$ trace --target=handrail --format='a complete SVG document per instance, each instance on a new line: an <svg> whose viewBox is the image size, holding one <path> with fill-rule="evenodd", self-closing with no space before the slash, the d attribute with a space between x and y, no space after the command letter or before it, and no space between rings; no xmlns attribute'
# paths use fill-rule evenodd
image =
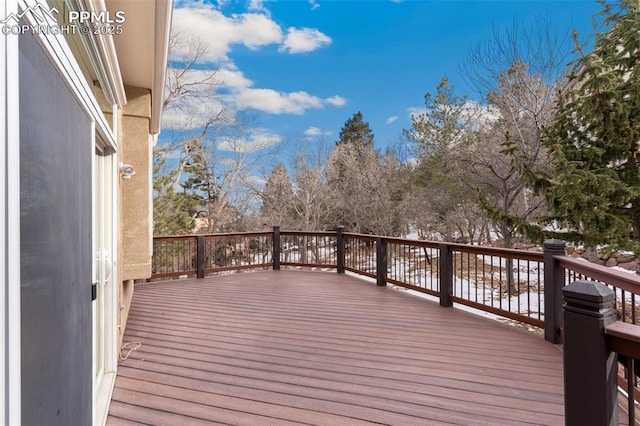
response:
<svg viewBox="0 0 640 426"><path fill-rule="evenodd" d="M378 285L392 284L441 298L441 306L450 306L455 302L539 327L543 324L544 313L541 308L542 275L539 271L538 277L521 276L520 268L530 266L525 262L537 262L534 266L541 272L542 253L523 250L487 247L345 232L339 227L334 231L303 231L274 229L270 231L207 234L154 237L153 278L175 278L183 276L199 276L227 271L286 267L304 268L335 269L340 273L347 271L376 280ZM512 267L519 268L517 272L507 272ZM449 254L442 252L443 247Z"/></svg>
<svg viewBox="0 0 640 426"><path fill-rule="evenodd" d="M594 280L600 281L607 284L636 294L640 294L640 276L636 274L626 272L578 259L567 256L554 256L560 267L571 270L577 273L582 274Z"/></svg>
<svg viewBox="0 0 640 426"><path fill-rule="evenodd" d="M335 236L336 234L335 232L331 231L291 231L283 230L279 232L281 235L300 236Z"/></svg>
<svg viewBox="0 0 640 426"><path fill-rule="evenodd" d="M640 317L640 303L636 304L636 295L640 296L640 276L566 256L564 241L546 240L543 252L419 240L344 232L340 226L334 231L282 231L276 226L273 231L154 237L153 278L171 278L197 275L200 279L209 273L257 269L304 268L334 269L339 273L349 272L373 279L379 287L391 284L437 297L441 306L463 305L544 329L545 339L557 344L570 337L563 329L563 288L577 280L587 279L586 283L596 283L609 293L608 321L623 320L596 330L601 339L605 339L609 348L619 354L630 379L625 381L631 408L639 396L635 386L634 359L640 359L640 326L635 325L636 317ZM581 361L571 364L580 365L583 355L594 349L589 345L577 351L568 349L572 343L566 341L565 354L575 352ZM573 314L589 311L592 307L588 294L586 308L576 310ZM582 385L574 383L570 385L582 395ZM580 370L571 377L581 377L584 372ZM582 401L578 398L576 402L579 412ZM592 316L601 315L597 308ZM613 396L614 389L606 391ZM616 368L609 363L607 368Z"/></svg>
<svg viewBox="0 0 640 426"><path fill-rule="evenodd" d="M154 237L154 278L203 275L225 271L284 267L334 269L340 273L346 271L374 279L380 285L392 284L441 298L443 307L456 303L540 327L551 321L556 338L561 338L562 321L560 313L542 306L558 297L558 289L568 284L566 270L598 280L634 295L640 293L640 277L562 255L552 256L553 264L543 264L545 254L540 251L469 245L346 232L285 230L278 230L275 241L275 230L246 232ZM622 306L624 315L631 311L635 321L635 312ZM557 269L555 276L544 269ZM443 278L448 284L442 287Z"/></svg>
<svg viewBox="0 0 640 426"><path fill-rule="evenodd" d="M630 426L636 424L636 411L635 409L636 401L640 400L640 393L636 385L636 377L638 373L636 360L640 360L640 326L620 321L617 321L605 327L606 342L610 350L617 353L619 362L624 365L626 374L622 375L618 374L618 386L624 389L627 395L627 406L628 422Z"/></svg>
<svg viewBox="0 0 640 426"><path fill-rule="evenodd" d="M241 232L215 233L186 234L180 235L168 235L154 236L153 238L154 240L175 239L186 239L197 238L198 236L211 237L217 237L240 236L263 235L269 235L273 233L273 231L243 231Z"/></svg>
<svg viewBox="0 0 640 426"><path fill-rule="evenodd" d="M610 349L619 354L636 359L640 359L640 326L619 321L617 321L612 324L605 327L605 333Z"/></svg>

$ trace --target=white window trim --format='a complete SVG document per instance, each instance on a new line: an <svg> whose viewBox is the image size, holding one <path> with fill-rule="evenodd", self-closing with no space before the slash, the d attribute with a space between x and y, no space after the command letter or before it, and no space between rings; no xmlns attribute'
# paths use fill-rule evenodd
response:
<svg viewBox="0 0 640 426"><path fill-rule="evenodd" d="M3 243L0 247L0 287L0 334L2 338L2 350L0 354L0 362L2 374L0 394L2 401L0 405L0 422L10 425L21 424L21 369L20 284L20 192L19 134L18 38L10 35L0 35L0 58L4 59L4 66L0 67L0 110L0 170L6 171L0 175L0 239ZM18 11L18 4L16 0L7 0L0 3L0 12L5 16Z"/></svg>
<svg viewBox="0 0 640 426"><path fill-rule="evenodd" d="M47 54L87 113L91 117L96 121L96 130L99 134L110 146L115 152L117 149L117 140L94 95L92 89L89 84L85 79L72 53L63 36L59 35L38 33L35 38ZM38 4L38 0L18 0L21 11L29 7L34 7ZM26 14L22 17L30 25L35 25L39 24L31 14ZM90 55L95 52L86 52ZM50 22L52 25L56 22Z"/></svg>
<svg viewBox="0 0 640 426"><path fill-rule="evenodd" d="M126 104L126 96L114 42L112 34L100 35L96 35L92 33L81 34L86 49L89 54L91 62L97 75L103 90L107 99L110 103L121 107ZM74 2L77 9L92 12L99 12L107 10L103 0L75 0Z"/></svg>

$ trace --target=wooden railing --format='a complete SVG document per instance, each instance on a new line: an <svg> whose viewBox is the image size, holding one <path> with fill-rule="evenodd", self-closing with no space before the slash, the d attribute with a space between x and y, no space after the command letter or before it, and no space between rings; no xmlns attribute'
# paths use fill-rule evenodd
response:
<svg viewBox="0 0 640 426"><path fill-rule="evenodd" d="M339 227L334 231L313 232L283 231L275 226L272 231L222 234L154 237L153 279L159 279L196 276L202 278L209 274L238 270L297 268L334 269L339 273L348 272L372 279L378 286L395 285L436 297L441 306L465 305L486 312L544 329L545 340L555 343L564 343L566 393L565 398L567 424L617 424L617 384L628 392L629 422L633 424L638 391L634 365L640 354L640 327L636 325L639 315L635 297L640 294L640 276L566 256L564 241L546 240L542 251L530 251L416 240L349 233ZM594 286L600 290L580 296L580 291ZM608 294L605 305L594 305L604 293ZM597 325L590 328L583 325L586 317L588 322L597 319ZM621 365L611 361L610 356L618 356ZM612 422L601 423L605 417Z"/></svg>
<svg viewBox="0 0 640 426"><path fill-rule="evenodd" d="M564 289L564 325L563 329L565 378L565 408L567 424L595 425L606 424L618 424L619 418L618 390L622 389L626 397L626 409L630 426L636 424L636 405L640 398L636 366L640 357L640 330L636 297L640 292L640 279L638 275L590 263L564 256L554 256L555 264L565 272L561 275L568 284Z"/></svg>
<svg viewBox="0 0 640 426"><path fill-rule="evenodd" d="M442 306L465 305L538 327L544 326L543 298L543 254L539 252L464 245L347 233L338 227L336 231L311 232L283 231L276 227L273 231L221 234L160 237L154 238L153 279L188 277L203 277L209 274L235 270L297 268L335 269L339 273L349 272L374 279L379 286L395 285L438 297Z"/></svg>

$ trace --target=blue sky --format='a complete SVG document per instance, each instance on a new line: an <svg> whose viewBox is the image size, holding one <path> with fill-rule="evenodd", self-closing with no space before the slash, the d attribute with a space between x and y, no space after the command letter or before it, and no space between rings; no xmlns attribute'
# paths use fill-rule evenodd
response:
<svg viewBox="0 0 640 426"><path fill-rule="evenodd" d="M460 94L468 94L473 100L479 96L466 83L458 69L475 43L489 42L495 29L508 29L516 18L525 26L533 25L542 16L547 16L562 36L569 37L571 30L576 29L586 38L591 32L591 16L598 11L597 3L588 0L524 1L465 1L459 0L411 1L322 0L278 1L202 1L178 0L174 16L174 27L191 39L198 38L209 49L198 68L218 68L218 84L216 102L198 107L203 113L224 106L230 117L248 113L255 117L254 129L247 134L246 144L256 146L282 143L311 145L335 141L344 122L355 112L361 111L376 135L376 146L381 148L401 138L402 129L410 127L410 112L424 105L424 93L434 91L441 78L446 75ZM169 110L164 116L165 134L183 119L175 110ZM175 51L178 56L185 55L185 49Z"/></svg>

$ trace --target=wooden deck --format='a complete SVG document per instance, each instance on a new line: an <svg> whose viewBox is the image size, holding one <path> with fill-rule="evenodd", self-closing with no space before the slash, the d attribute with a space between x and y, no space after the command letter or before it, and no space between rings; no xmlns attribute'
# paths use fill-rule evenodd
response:
<svg viewBox="0 0 640 426"><path fill-rule="evenodd" d="M124 342L141 342L141 346L120 363L107 425L151 424L160 425L239 424L262 425L306 424L329 425L391 424L400 425L458 424L463 425L564 425L562 355L559 349L536 335L455 309L445 308L390 288L381 288L353 277L326 272L270 271L220 276L204 279L137 285Z"/></svg>

